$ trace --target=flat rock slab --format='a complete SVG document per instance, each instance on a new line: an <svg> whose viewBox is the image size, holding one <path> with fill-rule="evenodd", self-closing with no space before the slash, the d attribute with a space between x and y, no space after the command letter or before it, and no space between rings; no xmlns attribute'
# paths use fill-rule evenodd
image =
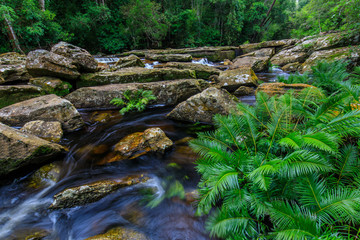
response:
<svg viewBox="0 0 360 240"><path fill-rule="evenodd" d="M22 126L26 123L32 121L38 120L49 121L57 121L61 122L62 126L65 131L73 131L84 126L84 123L79 113L73 105L67 100L59 97L53 94L35 98L8 106L4 108L0 109L0 121L8 125L13 126Z"/></svg>
<svg viewBox="0 0 360 240"><path fill-rule="evenodd" d="M189 54L146 54L145 57L146 59L154 61L165 62L191 62L192 60L192 56Z"/></svg>
<svg viewBox="0 0 360 240"><path fill-rule="evenodd" d="M69 208L77 206L81 206L98 201L99 200L119 189L148 181L150 178L141 174L142 175L136 175L124 177L119 179L98 181L93 183L86 184L81 186L69 188L59 193L54 196L54 200L52 204L49 208L52 209L56 209Z"/></svg>
<svg viewBox="0 0 360 240"><path fill-rule="evenodd" d="M76 79L81 75L78 71L77 67L71 59L55 53L44 50L37 50L30 52L27 56L26 64L26 68L31 75L35 77L38 76L50 76L68 79Z"/></svg>
<svg viewBox="0 0 360 240"><path fill-rule="evenodd" d="M36 86L28 85L12 85L8 86L0 86L0 108L2 108L19 102L45 95L45 93L42 88Z"/></svg>
<svg viewBox="0 0 360 240"><path fill-rule="evenodd" d="M4 124L0 123L0 166L1 164L0 173L0 177L6 176L16 171L21 170L31 169L31 167L44 163L65 151L63 147L57 144L51 143L47 141L30 134L25 133L21 131L10 127Z"/></svg>
<svg viewBox="0 0 360 240"><path fill-rule="evenodd" d="M114 98L121 98L126 90L139 90L137 89L151 90L157 98L152 104L159 104L167 106L175 105L179 103L209 87L209 83L200 79L186 79L184 80L179 80L145 83L114 84L102 86L81 88L71 93L65 97L68 100L73 103L76 108L94 108L115 107L109 102Z"/></svg>
<svg viewBox="0 0 360 240"><path fill-rule="evenodd" d="M277 82L275 83L264 83L259 86L256 91L256 93L260 92L264 92L265 93L269 96L281 95L285 94L288 90L292 90L296 93L301 91L306 88L317 88L313 86L306 84L286 84L281 82Z"/></svg>
<svg viewBox="0 0 360 240"><path fill-rule="evenodd" d="M241 86L257 86L258 84L258 79L256 75L253 70L249 67L242 67L244 68L239 68L225 71L220 74L218 79L219 83L219 86L226 89L230 91L234 91Z"/></svg>
<svg viewBox="0 0 360 240"><path fill-rule="evenodd" d="M83 74L80 79L77 83L77 88L83 87L105 85L109 84L128 83L134 83L138 82L140 83L162 81L168 80L183 79L187 79L196 78L195 71L191 70L182 70L170 68L154 69L150 69L135 67L130 68L124 68L116 71L100 72L92 74Z"/></svg>
<svg viewBox="0 0 360 240"><path fill-rule="evenodd" d="M54 122L47 122L40 120L36 120L38 121L32 121L25 124L20 130L26 133L32 134L43 139L53 142L59 142L61 139L63 135L63 131L61 125L61 123L56 121Z"/></svg>
<svg viewBox="0 0 360 240"><path fill-rule="evenodd" d="M156 68L168 68L187 69L194 70L196 74L196 78L208 80L212 75L218 75L222 72L218 69L210 66L200 64L192 63L171 62L170 62L167 63L154 66Z"/></svg>
<svg viewBox="0 0 360 240"><path fill-rule="evenodd" d="M167 116L169 118L183 121L192 122L197 122L212 123L213 116L216 114L221 114L225 115L230 113L230 111L236 109L237 99L225 90L211 87L181 103L176 106Z"/></svg>

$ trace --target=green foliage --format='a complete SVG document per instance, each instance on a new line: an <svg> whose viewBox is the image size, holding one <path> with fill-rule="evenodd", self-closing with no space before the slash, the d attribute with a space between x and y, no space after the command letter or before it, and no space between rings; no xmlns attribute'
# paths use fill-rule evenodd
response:
<svg viewBox="0 0 360 240"><path fill-rule="evenodd" d="M135 110L140 112L143 111L151 100L156 100L156 97L153 95L151 90L146 90L141 89L134 91L130 90L126 90L123 94L123 98L115 98L110 101L110 103L115 105L118 106L124 106L119 112L123 115L128 112L131 111Z"/></svg>
<svg viewBox="0 0 360 240"><path fill-rule="evenodd" d="M238 111L226 116L216 115L214 119L216 131L201 133L191 143L193 150L201 156L197 161L197 170L201 174L200 189L200 197L197 210L198 214L210 214L207 226L212 235L226 239L337 239L351 235L356 235L360 222L360 196L359 185L360 175L357 170L360 166L359 153L357 143L360 136L360 111L351 109L354 100L352 91L342 91L327 97L314 88L307 88L295 97L291 91L280 97L269 97L260 91L257 95L257 102L254 107L243 104L238 104Z"/></svg>

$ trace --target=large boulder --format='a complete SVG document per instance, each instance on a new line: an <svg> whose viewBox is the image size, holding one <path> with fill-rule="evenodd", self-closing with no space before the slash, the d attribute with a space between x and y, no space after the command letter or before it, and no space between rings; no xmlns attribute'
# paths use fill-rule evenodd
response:
<svg viewBox="0 0 360 240"><path fill-rule="evenodd" d="M0 54L0 84L7 84L13 82L23 82L28 81L31 77L29 73L27 71L25 67L26 56L18 53L13 52L9 52L9 53Z"/></svg>
<svg viewBox="0 0 360 240"><path fill-rule="evenodd" d="M146 53L145 58L152 61L167 62L191 62L192 60L192 56L188 54L147 54Z"/></svg>
<svg viewBox="0 0 360 240"><path fill-rule="evenodd" d="M67 100L61 98L55 95L51 94L35 98L8 106L4 108L0 109L0 121L6 124L13 126L23 126L25 123L36 120L51 121L57 121L61 122L63 129L67 131L73 131L84 126L84 123L79 113L73 105Z"/></svg>
<svg viewBox="0 0 360 240"><path fill-rule="evenodd" d="M101 72L90 74L84 74L81 76L80 81L77 81L77 86L78 88L82 87L104 85L111 84L140 82L140 83L160 81L179 79L187 79L196 78L195 71L191 70L182 70L170 68L154 69L150 69L135 67L130 68L126 68L115 71L105 72Z"/></svg>
<svg viewBox="0 0 360 240"><path fill-rule="evenodd" d="M241 67L245 67L252 68L254 72L262 72L267 70L268 68L269 62L271 57L275 54L275 50L272 48L265 48L258 50L238 57L234 60L232 66L231 64L230 69L235 69Z"/></svg>
<svg viewBox="0 0 360 240"><path fill-rule="evenodd" d="M60 80L62 79L51 77L39 77L37 78L32 78L28 81L33 85L38 86L42 88L47 94L55 94L59 96L63 96L69 94L70 90L72 87L70 83Z"/></svg>
<svg viewBox="0 0 360 240"><path fill-rule="evenodd" d="M298 93L304 89L307 88L315 88L314 86L306 84L286 84L281 82L278 82L274 83L264 83L262 84L257 88L256 93L260 92L264 92L265 93L269 96L282 95L286 93L287 91L292 90L296 93Z"/></svg>
<svg viewBox="0 0 360 240"><path fill-rule="evenodd" d="M143 233L136 231L135 230L122 227L117 227L110 230L103 234L98 235L85 239L86 240L148 240L150 239L143 234Z"/></svg>
<svg viewBox="0 0 360 240"><path fill-rule="evenodd" d="M5 124L0 123L0 165L1 163L0 176L1 178L19 170L30 170L36 165L44 163L65 151L63 147L57 144L51 143L47 141L30 134L27 134L18 130L5 125Z"/></svg>
<svg viewBox="0 0 360 240"><path fill-rule="evenodd" d="M299 62L295 62L293 63L289 63L282 67L281 69L286 72L298 72L300 68L301 64Z"/></svg>
<svg viewBox="0 0 360 240"><path fill-rule="evenodd" d="M73 60L73 64L75 64L78 68L80 72L95 72L97 69L98 64L94 57L87 51L86 50L71 44L64 42L59 42L59 43L55 45L51 48L51 52L61 55L70 59Z"/></svg>
<svg viewBox="0 0 360 240"><path fill-rule="evenodd" d="M220 87L224 88L230 91L234 91L235 90L241 86L257 86L258 84L258 79L256 75L252 69L248 67L242 67L244 68L239 68L225 71L220 74L218 79Z"/></svg>
<svg viewBox="0 0 360 240"><path fill-rule="evenodd" d="M61 123L56 121L52 122L47 122L40 120L36 120L38 121L32 121L25 124L20 130L26 133L28 133L49 141L54 142L59 142L61 139L63 135L63 129L62 131Z"/></svg>
<svg viewBox="0 0 360 240"><path fill-rule="evenodd" d="M209 83L200 79L185 79L183 80L178 80L157 82L145 83L112 84L103 86L81 88L71 93L65 97L68 100L73 103L76 108L94 108L115 107L109 102L114 98L123 98L123 93L127 90L131 90L135 91L139 89L151 90L157 99L152 102L154 104L158 104L168 106L175 105L179 103L209 87Z"/></svg>
<svg viewBox="0 0 360 240"><path fill-rule="evenodd" d="M155 153L160 153L162 154L169 148L173 145L173 143L160 128L150 128L142 132L137 132L129 135L120 140L114 147L114 152L109 154L100 164L123 160L128 159L133 159L146 154L150 152Z"/></svg>
<svg viewBox="0 0 360 240"><path fill-rule="evenodd" d="M80 186L68 188L59 193L54 196L54 200L49 209L56 209L71 208L77 206L81 206L98 201L103 198L121 188L131 186L148 181L149 177L142 174L140 175L136 175L128 176L123 178L108 180L99 181L87 184Z"/></svg>
<svg viewBox="0 0 360 240"><path fill-rule="evenodd" d="M115 68L119 68L136 67L145 67L145 65L141 60L140 58L134 55L130 55L130 56L119 58L119 59L115 64Z"/></svg>
<svg viewBox="0 0 360 240"><path fill-rule="evenodd" d="M337 48L328 50L316 51L310 55L308 59L301 65L300 70L301 72L310 71L311 71L311 67L315 65L317 61L330 61L328 62L339 60L350 61L352 65L359 65L360 61L360 51L359 47L344 47L342 48Z"/></svg>
<svg viewBox="0 0 360 240"><path fill-rule="evenodd" d="M219 75L221 71L220 70L210 66L200 64L192 63L171 62L170 62L167 62L169 63L153 66L156 68L170 68L183 69L187 69L194 70L198 79L203 79L207 80L213 75Z"/></svg>
<svg viewBox="0 0 360 240"><path fill-rule="evenodd" d="M270 60L271 64L273 65L280 66L284 66L290 63L299 62L304 62L305 60L308 56L309 55L307 51L303 50L304 49L298 46L295 46L295 47L288 49L283 50L273 56Z"/></svg>
<svg viewBox="0 0 360 240"><path fill-rule="evenodd" d="M225 90L211 87L196 95L191 97L187 100L177 105L167 116L169 118L183 121L194 122L198 122L211 123L214 115L217 114L221 114L225 115L230 113L230 111L236 109L237 99Z"/></svg>
<svg viewBox="0 0 360 240"><path fill-rule="evenodd" d="M45 94L45 92L39 87L28 85L10 85L8 86L0 86L0 108L2 108L10 105L16 103L41 96Z"/></svg>
<svg viewBox="0 0 360 240"><path fill-rule="evenodd" d="M37 50L30 52L27 56L26 63L26 67L29 73L34 77L39 76L51 76L63 78L68 79L77 79L80 75L77 68L72 59L59 55L55 53L39 49L41 50Z"/></svg>

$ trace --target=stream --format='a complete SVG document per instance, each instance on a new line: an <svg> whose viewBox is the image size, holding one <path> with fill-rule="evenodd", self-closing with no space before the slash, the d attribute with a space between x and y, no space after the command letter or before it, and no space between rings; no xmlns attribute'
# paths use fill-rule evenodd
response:
<svg viewBox="0 0 360 240"><path fill-rule="evenodd" d="M209 233L205 231L205 218L195 216L195 209L191 201L184 200L179 197L169 197L169 186L180 183L186 194L195 191L199 178L194 168L193 162L196 157L187 145L178 141L188 137L196 137L196 132L201 131L211 130L211 126L184 123L166 119L166 114L170 112L171 108L149 108L141 113L130 113L124 116L120 115L117 110L105 110L99 111L79 110L86 123L86 127L79 131L65 135L61 143L69 148L67 155L60 159L54 159L54 163L59 171L58 181L47 180L39 189L30 186L32 173L15 180L10 184L0 187L0 239L23 239L37 231L45 231L48 235L43 239L80 240L100 234L114 227L121 226L144 233L151 239L178 240L192 239L200 240L211 239ZM121 178L132 174L147 174L151 179L141 186L134 186L121 189L110 194L96 202L82 206L50 211L49 207L53 201L53 196L66 188L79 186L96 181ZM103 164L99 164L112 150L115 144L124 137L135 132L141 132L152 127L159 127L176 144L163 155L149 154L134 159ZM274 81L277 76L285 73L275 70L269 73L257 74L262 81ZM255 96L247 96L240 100L253 105ZM152 189L151 194L144 192L144 188ZM107 116L106 121L101 120L101 116Z"/></svg>

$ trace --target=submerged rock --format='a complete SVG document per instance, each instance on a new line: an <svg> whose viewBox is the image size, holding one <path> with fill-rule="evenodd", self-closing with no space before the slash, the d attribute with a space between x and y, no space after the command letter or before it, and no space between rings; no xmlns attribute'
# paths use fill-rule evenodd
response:
<svg viewBox="0 0 360 240"><path fill-rule="evenodd" d="M61 172L60 164L56 163L51 163L49 164L44 166L39 169L33 174L30 177L28 186L36 189L44 187L50 183L48 182L58 182L60 177L60 170Z"/></svg>
<svg viewBox="0 0 360 240"><path fill-rule="evenodd" d="M263 92L270 96L278 95L282 95L286 93L289 90L294 90L295 92L299 92L306 88L315 88L314 86L306 84L286 84L281 82L278 82L274 83L264 83L259 86L256 91L257 92Z"/></svg>
<svg viewBox="0 0 360 240"><path fill-rule="evenodd" d="M49 208L54 209L71 208L77 206L81 206L98 201L103 198L121 188L131 186L148 181L150 177L142 175L136 175L124 177L124 178L109 180L98 181L80 186L66 189L59 193L54 196L54 200L52 204Z"/></svg>
<svg viewBox="0 0 360 240"><path fill-rule="evenodd" d="M168 68L187 69L194 70L196 74L196 78L208 80L212 75L219 75L221 71L218 69L205 65L193 63L187 63L173 62L169 62L163 65L156 65L155 68Z"/></svg>
<svg viewBox="0 0 360 240"><path fill-rule="evenodd" d="M0 108L2 108L19 102L45 95L45 93L42 88L34 86L28 85L12 85L8 86L0 86Z"/></svg>
<svg viewBox="0 0 360 240"><path fill-rule="evenodd" d="M220 74L218 79L220 87L224 88L230 91L234 91L235 90L241 86L257 86L258 84L258 79L256 75L252 69L248 67L243 67L245 68L239 68L225 71Z"/></svg>
<svg viewBox="0 0 360 240"><path fill-rule="evenodd" d="M63 135L63 131L60 122L47 122L40 120L36 120L38 121L32 121L25 124L20 130L26 133L32 134L48 141L55 142L59 142L61 139Z"/></svg>
<svg viewBox="0 0 360 240"><path fill-rule="evenodd" d="M27 56L26 64L26 68L32 76L51 76L58 77L66 79L76 79L81 75L78 71L76 66L72 60L68 58L58 54L44 50L37 50L30 52Z"/></svg>
<svg viewBox="0 0 360 240"><path fill-rule="evenodd" d="M63 147L57 144L53 143L47 141L30 134L25 133L0 123L0 165L2 166L0 170L0 177L6 176L13 172L20 170L24 170L28 169L31 170L31 167L35 166L38 164L44 163L65 151Z"/></svg>
<svg viewBox="0 0 360 240"><path fill-rule="evenodd" d="M134 55L130 55L130 56L119 58L119 59L115 64L115 68L120 68L137 67L145 67L145 65L141 60L140 58Z"/></svg>
<svg viewBox="0 0 360 240"><path fill-rule="evenodd" d="M196 78L195 71L191 70L182 70L170 68L154 69L150 69L135 67L130 68L126 68L111 72L101 72L90 74L86 74L82 75L79 81L77 81L77 87L95 86L102 85L122 83L131 83L140 82L138 83L152 82L169 80L180 79L187 79Z"/></svg>
<svg viewBox="0 0 360 240"><path fill-rule="evenodd" d="M169 148L173 145L173 143L160 128L150 128L142 132L137 132L129 135L122 139L116 144L114 148L114 152L107 156L102 163L106 163L128 159L133 159L148 153L150 152L157 153L163 153Z"/></svg>
<svg viewBox="0 0 360 240"><path fill-rule="evenodd" d="M183 121L194 122L198 122L211 123L212 119L215 114L221 114L225 115L230 113L230 111L236 108L237 99L225 90L212 87L213 88L209 88L198 94L177 105L167 116L169 118Z"/></svg>
<svg viewBox="0 0 360 240"><path fill-rule="evenodd" d="M6 124L13 126L22 126L26 123L32 121L38 120L49 121L59 121L65 131L74 131L84 126L84 122L81 117L81 116L74 106L67 100L61 98L55 95L51 94L35 98L8 106L4 108L0 109L0 121Z"/></svg>
<svg viewBox="0 0 360 240"><path fill-rule="evenodd" d="M114 228L103 234L102 234L92 237L85 239L86 240L150 240L143 233L136 231L135 230L122 227L116 227L118 228Z"/></svg>
<svg viewBox="0 0 360 240"><path fill-rule="evenodd" d="M264 48L259 50L237 57L233 62L233 63L230 67L230 69L235 69L241 67L247 67L252 68L254 72L262 72L267 70L269 65L270 59L275 53L275 50L272 48Z"/></svg>
<svg viewBox="0 0 360 240"><path fill-rule="evenodd" d="M40 87L49 94L55 94L59 96L63 96L67 94L69 94L69 92L72 87L70 83L62 81L62 80L57 78L51 77L40 77L36 78L31 78L29 82L34 85Z"/></svg>
<svg viewBox="0 0 360 240"><path fill-rule="evenodd" d="M154 61L165 62L191 62L192 60L192 56L188 54L146 54L145 57L146 59Z"/></svg>
<svg viewBox="0 0 360 240"><path fill-rule="evenodd" d="M110 102L113 98L123 98L123 93L127 90L139 90L137 89L151 90L157 99L152 102L154 104L158 104L168 106L177 104L209 87L209 83L203 80L197 79L186 79L182 80L178 80L157 82L145 83L112 84L111 85L92 87L87 87L81 88L69 94L65 98L74 104L78 108L95 108L114 107Z"/></svg>
<svg viewBox="0 0 360 240"><path fill-rule="evenodd" d="M62 56L66 57L72 60L73 64L77 66L80 72L95 72L97 69L98 64L94 57L87 51L86 50L71 44L64 42L59 42L59 43L55 45L51 48L51 52L55 53Z"/></svg>

